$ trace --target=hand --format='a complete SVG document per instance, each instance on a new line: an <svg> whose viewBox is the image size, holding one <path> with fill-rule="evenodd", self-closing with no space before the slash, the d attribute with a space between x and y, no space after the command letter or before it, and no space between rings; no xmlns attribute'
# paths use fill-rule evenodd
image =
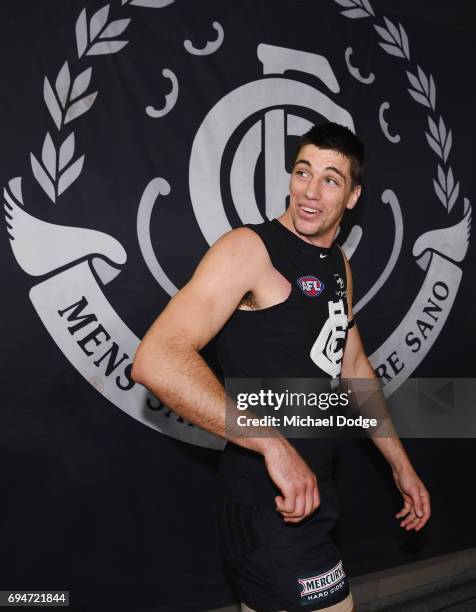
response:
<svg viewBox="0 0 476 612"><path fill-rule="evenodd" d="M266 467L271 478L283 494L275 497L276 508L283 516L285 522L296 523L310 515L320 505L320 500L316 477L294 448L287 442L280 442L270 447L264 454Z"/></svg>
<svg viewBox="0 0 476 612"><path fill-rule="evenodd" d="M411 465L399 470L394 470L393 474L396 485L402 494L404 502L402 509L395 515L397 519L403 518L404 519L399 525L407 531L413 530L418 531L426 524L429 519L431 514L430 505L430 496L425 486L414 470Z"/></svg>

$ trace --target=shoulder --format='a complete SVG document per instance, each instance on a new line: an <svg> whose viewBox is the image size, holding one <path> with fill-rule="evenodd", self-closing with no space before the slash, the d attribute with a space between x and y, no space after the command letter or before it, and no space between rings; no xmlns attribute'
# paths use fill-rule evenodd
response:
<svg viewBox="0 0 476 612"><path fill-rule="evenodd" d="M264 262L269 259L266 248L258 233L247 227L241 227L232 230L224 234L213 244L208 253L214 255L218 255L227 259L231 258L245 262L254 262L255 266L260 260Z"/></svg>
<svg viewBox="0 0 476 612"><path fill-rule="evenodd" d="M242 280L246 284L264 269L270 262L268 254L264 245L257 233L247 227L240 227L223 234L207 251L196 269L194 276L199 278L204 273L208 274L212 271L221 276L224 283L226 278L234 279L236 283Z"/></svg>
<svg viewBox="0 0 476 612"><path fill-rule="evenodd" d="M229 231L224 234L214 243L213 247L218 245L228 247L232 246L239 247L249 247L258 246L263 242L259 236L258 233L248 227L243 226Z"/></svg>

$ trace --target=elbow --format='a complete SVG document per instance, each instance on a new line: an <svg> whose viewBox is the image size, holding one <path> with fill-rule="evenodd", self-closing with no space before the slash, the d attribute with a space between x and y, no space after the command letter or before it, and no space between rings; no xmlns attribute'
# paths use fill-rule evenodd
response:
<svg viewBox="0 0 476 612"><path fill-rule="evenodd" d="M140 384L145 384L146 377L146 373L147 369L142 358L139 354L139 348L134 358L130 375L133 381Z"/></svg>
<svg viewBox="0 0 476 612"><path fill-rule="evenodd" d="M343 365L341 372L341 377L344 379L366 379L375 377L375 373L366 356L362 358L347 364Z"/></svg>
<svg viewBox="0 0 476 612"><path fill-rule="evenodd" d="M138 359L134 358L132 369L130 373L132 380L136 383L142 384L144 379L143 371L141 365L140 367Z"/></svg>
<svg viewBox="0 0 476 612"><path fill-rule="evenodd" d="M141 384L146 387L154 393L166 391L170 385L170 380L172 379L183 370L183 366L188 363L192 349L182 341L172 340L168 339L156 339L152 342L147 339L143 340L136 352L133 361L131 373L131 378L137 383Z"/></svg>
<svg viewBox="0 0 476 612"><path fill-rule="evenodd" d="M130 374L133 381L147 387L149 386L153 369L157 372L157 359L158 355L156 353L152 354L147 346L144 345L144 340L139 345L133 360L131 373Z"/></svg>
<svg viewBox="0 0 476 612"><path fill-rule="evenodd" d="M167 387L167 381L170 376L170 361L171 347L169 342L156 340L152 341L145 339L139 344L133 360L131 372L131 377L134 382L139 383L154 393L160 392Z"/></svg>

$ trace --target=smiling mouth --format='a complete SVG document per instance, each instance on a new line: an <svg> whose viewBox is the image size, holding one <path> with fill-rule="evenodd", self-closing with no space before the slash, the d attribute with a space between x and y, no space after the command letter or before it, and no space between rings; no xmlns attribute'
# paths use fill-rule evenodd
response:
<svg viewBox="0 0 476 612"><path fill-rule="evenodd" d="M307 214L314 215L315 215L321 212L319 209L316 209L311 207L300 205L298 205L299 210Z"/></svg>

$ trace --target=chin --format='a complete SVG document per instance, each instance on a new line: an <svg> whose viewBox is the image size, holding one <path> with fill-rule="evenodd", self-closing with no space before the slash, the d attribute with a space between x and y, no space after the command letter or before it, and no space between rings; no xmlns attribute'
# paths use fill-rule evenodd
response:
<svg viewBox="0 0 476 612"><path fill-rule="evenodd" d="M320 224L312 221L305 221L297 218L293 220L295 229L299 233L303 235L308 236L316 235L320 233Z"/></svg>

